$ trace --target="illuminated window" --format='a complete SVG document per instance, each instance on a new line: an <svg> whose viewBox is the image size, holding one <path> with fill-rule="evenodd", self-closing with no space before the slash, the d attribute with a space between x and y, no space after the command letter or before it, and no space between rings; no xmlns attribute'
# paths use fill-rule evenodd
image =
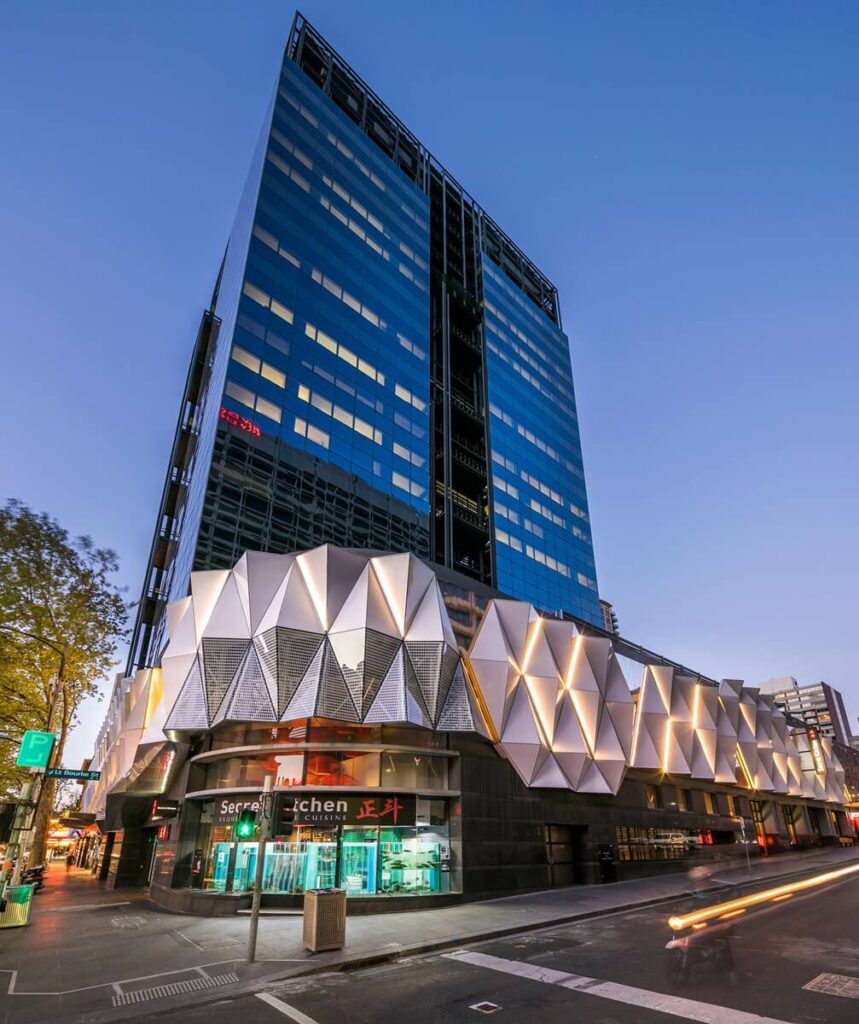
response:
<svg viewBox="0 0 859 1024"><path fill-rule="evenodd" d="M239 346L234 345L231 354L231 358L248 369L255 373L260 373L260 359Z"/></svg>
<svg viewBox="0 0 859 1024"><path fill-rule="evenodd" d="M369 363L357 356L344 346L308 322L305 327L305 334L320 345L384 387L385 381L385 376Z"/></svg>
<svg viewBox="0 0 859 1024"><path fill-rule="evenodd" d="M734 796L730 794L727 794L728 811L731 816L738 816L738 812L736 800Z"/></svg>
<svg viewBox="0 0 859 1024"><path fill-rule="evenodd" d="M382 223L361 203L344 188L324 174L322 178L324 184L330 189L342 200L346 203L377 230L384 233L384 228Z"/></svg>
<svg viewBox="0 0 859 1024"><path fill-rule="evenodd" d="M358 169L375 185L383 192L386 192L386 187L383 181L362 162L349 147L330 131L326 135L327 140L338 149L341 154L353 162Z"/></svg>
<svg viewBox="0 0 859 1024"><path fill-rule="evenodd" d="M248 407L253 409L255 404L255 397L254 393L232 381L228 381L225 388L226 395L238 402Z"/></svg>
<svg viewBox="0 0 859 1024"><path fill-rule="evenodd" d="M279 86L278 91L278 95L292 106L312 125L318 129L319 123L317 119L309 109L300 104L283 88Z"/></svg>
<svg viewBox="0 0 859 1024"><path fill-rule="evenodd" d="M507 532L496 528L495 534L496 540L503 544L510 547L519 552L522 552L522 545L519 539L506 533Z"/></svg>
<svg viewBox="0 0 859 1024"><path fill-rule="evenodd" d="M717 813L715 806L714 798L712 793L708 791L704 791L703 795L704 799L705 811L708 815L713 815Z"/></svg>
<svg viewBox="0 0 859 1024"><path fill-rule="evenodd" d="M311 424L300 418L296 418L294 422L294 431L302 436L326 449L329 447L330 438L328 434Z"/></svg>
<svg viewBox="0 0 859 1024"><path fill-rule="evenodd" d="M294 146L292 142L274 128L271 133L273 139L279 143L285 150L291 154L309 170L313 171L313 163L298 147Z"/></svg>
<svg viewBox="0 0 859 1024"><path fill-rule="evenodd" d="M394 454L418 467L422 467L426 460L399 443L393 442L393 448Z"/></svg>
<svg viewBox="0 0 859 1024"><path fill-rule="evenodd" d="M397 487L417 497L423 497L425 493L425 488L419 484L410 480L403 475L394 471L392 474L392 483Z"/></svg>
<svg viewBox="0 0 859 1024"><path fill-rule="evenodd" d="M426 408L426 403L420 399L407 389L398 383L395 386L395 393L398 398L411 405L422 413Z"/></svg>
<svg viewBox="0 0 859 1024"><path fill-rule="evenodd" d="M428 269L427 263L415 253L413 249L400 240L399 247L400 251L415 263L420 268L425 271Z"/></svg>
<svg viewBox="0 0 859 1024"><path fill-rule="evenodd" d="M268 380L280 388L284 388L286 383L286 375L275 367L263 361L260 373L262 377Z"/></svg>
<svg viewBox="0 0 859 1024"><path fill-rule="evenodd" d="M306 192L310 193L310 185L308 181L277 154L272 150L268 150L266 156L267 160L293 182Z"/></svg>
<svg viewBox="0 0 859 1024"><path fill-rule="evenodd" d="M277 238L259 225L255 225L253 229L253 235L277 253L295 267L300 269L301 265L300 261L285 249L281 247Z"/></svg>
<svg viewBox="0 0 859 1024"><path fill-rule="evenodd" d="M279 423L281 422L281 411L280 407L260 396L256 401L256 410L261 414Z"/></svg>
<svg viewBox="0 0 859 1024"><path fill-rule="evenodd" d="M383 445L383 435L381 431L344 408L337 405L317 392L313 392L303 384L298 386L297 394L300 401L308 402L324 414L333 418L358 433L379 445Z"/></svg>
<svg viewBox="0 0 859 1024"><path fill-rule="evenodd" d="M652 810L659 809L660 805L658 792L656 787L651 785L645 785L646 804L648 809Z"/></svg>
<svg viewBox="0 0 859 1024"><path fill-rule="evenodd" d="M311 273L312 280L321 285L328 291L380 330L384 330L388 327L385 321L331 279L318 270L314 268Z"/></svg>
<svg viewBox="0 0 859 1024"><path fill-rule="evenodd" d="M291 310L272 298L266 293L254 285L245 280L242 291L245 295L269 310L280 318L290 324L294 323L294 316Z"/></svg>
<svg viewBox="0 0 859 1024"><path fill-rule="evenodd" d="M422 361L426 361L426 353L402 334L398 333L397 337L401 346L411 353L417 358Z"/></svg>

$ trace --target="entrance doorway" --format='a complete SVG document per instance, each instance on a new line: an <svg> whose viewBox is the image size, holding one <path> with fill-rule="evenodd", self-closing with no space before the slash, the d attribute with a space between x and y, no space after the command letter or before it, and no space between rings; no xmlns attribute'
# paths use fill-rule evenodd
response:
<svg viewBox="0 0 859 1024"><path fill-rule="evenodd" d="M548 871L548 885L552 887L571 885L583 881L581 866L585 841L586 826L577 826L546 824L545 829L546 855Z"/></svg>

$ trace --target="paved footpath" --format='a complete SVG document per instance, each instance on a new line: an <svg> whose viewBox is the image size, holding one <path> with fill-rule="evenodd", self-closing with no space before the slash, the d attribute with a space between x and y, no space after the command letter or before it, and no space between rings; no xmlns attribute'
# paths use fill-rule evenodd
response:
<svg viewBox="0 0 859 1024"><path fill-rule="evenodd" d="M350 968L677 899L690 889L689 881L682 873L602 886L577 886L411 913L361 915L348 919L346 944L343 950L312 954L303 948L300 916L265 915L261 921L257 964L245 963L248 917L198 918L166 913L147 901L141 890L111 892L84 872L59 865L50 869L45 890L36 896L32 922L27 928L0 931L0 1022L15 1022L134 1019L144 1001L152 1011L187 999L199 1003L245 987L249 989L300 975ZM716 893L724 884L758 883L796 873L811 874L859 860L859 847L785 854L753 862L751 880L745 865L717 869L709 884Z"/></svg>

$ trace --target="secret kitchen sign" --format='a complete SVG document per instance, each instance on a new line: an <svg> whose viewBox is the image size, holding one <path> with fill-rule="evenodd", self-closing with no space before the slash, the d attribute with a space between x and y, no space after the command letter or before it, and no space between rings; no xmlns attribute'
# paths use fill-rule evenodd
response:
<svg viewBox="0 0 859 1024"><path fill-rule="evenodd" d="M279 794L280 813L275 820L280 820L282 828L292 825L313 825L414 826L416 821L416 797L407 795L379 794L355 796L322 791L312 793L290 794Z"/></svg>

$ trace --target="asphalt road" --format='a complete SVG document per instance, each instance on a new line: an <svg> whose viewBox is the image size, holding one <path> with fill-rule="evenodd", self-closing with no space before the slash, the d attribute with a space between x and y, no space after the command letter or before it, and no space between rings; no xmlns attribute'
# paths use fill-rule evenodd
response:
<svg viewBox="0 0 859 1024"><path fill-rule="evenodd" d="M267 990L274 1004L250 995L175 1012L143 1014L134 1018L142 1024L235 1024L242 1021L267 1024L441 1024L488 1019L526 1024L662 1024L669 1021L698 1020L713 1024L760 1024L760 1018L793 1024L856 1024L859 1019L859 983L854 998L806 990L802 987L823 973L859 978L859 879L852 879L735 917L730 941L736 972L706 963L698 965L679 989L665 978L668 908L628 913L467 947L464 951L410 959L372 969L298 979ZM480 1003L496 1004L485 1014L474 1008ZM688 902L669 910L687 910Z"/></svg>

